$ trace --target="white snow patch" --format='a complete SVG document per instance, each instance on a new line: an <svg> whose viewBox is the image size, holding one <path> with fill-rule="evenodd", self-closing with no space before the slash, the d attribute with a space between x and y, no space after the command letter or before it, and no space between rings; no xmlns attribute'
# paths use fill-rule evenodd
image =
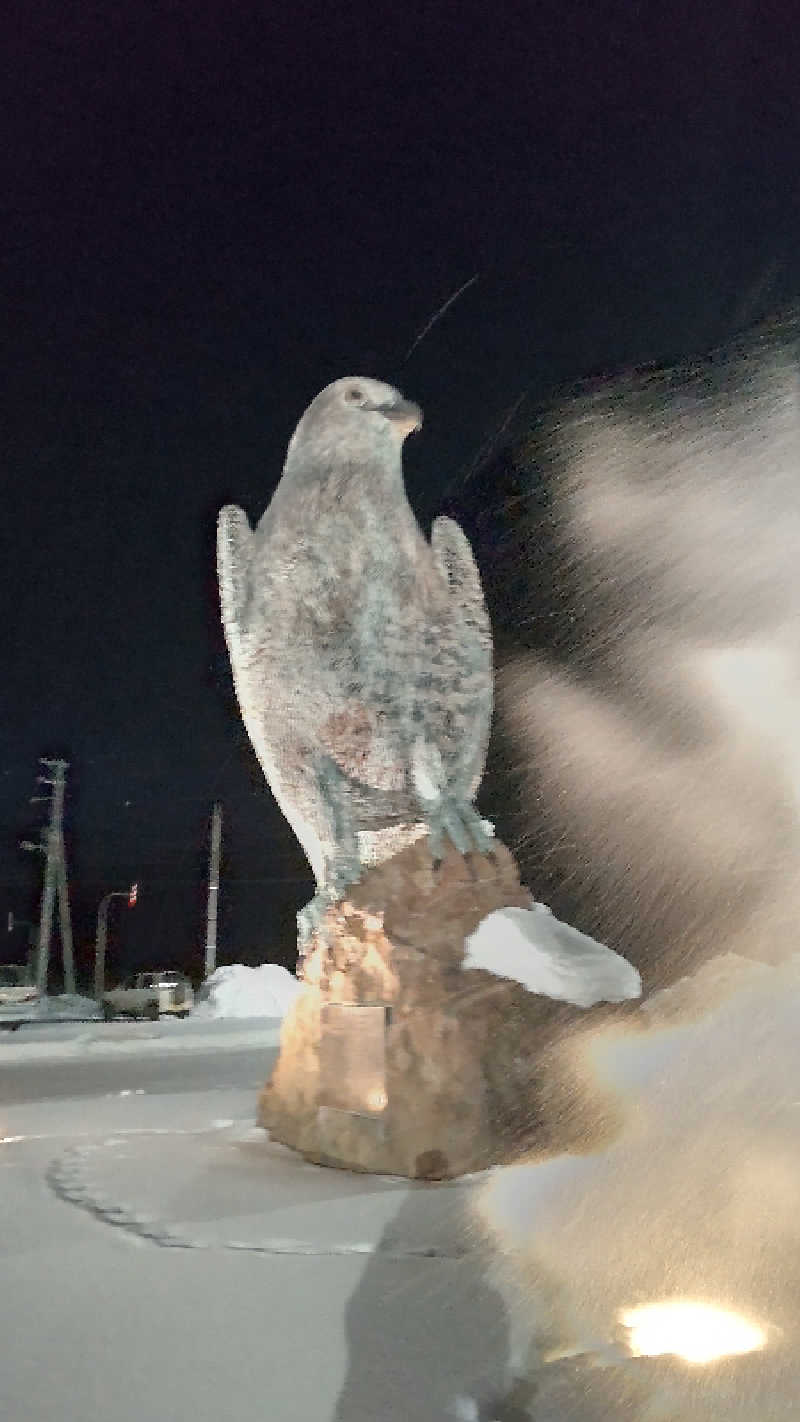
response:
<svg viewBox="0 0 800 1422"><path fill-rule="evenodd" d="M300 982L284 967L271 963L266 963L254 968L238 964L221 966L208 978L203 986L204 999L195 1006L194 1015L217 1018L283 1018L302 989Z"/></svg>
<svg viewBox="0 0 800 1422"><path fill-rule="evenodd" d="M87 1018L92 1019L101 1018L102 1014L95 1000L81 995L67 993L45 998L41 1004L40 1015L50 1020L70 1020L76 1018Z"/></svg>
<svg viewBox="0 0 800 1422"><path fill-rule="evenodd" d="M601 1002L617 1002L638 998L642 990L641 978L636 968L620 955L572 927L559 921L545 905L534 903L531 909L507 908L490 913L467 940L463 969L485 969L496 976L516 981L531 992L586 1008Z"/></svg>
<svg viewBox="0 0 800 1422"><path fill-rule="evenodd" d="M0 1008L0 1022L46 1022L91 1020L102 1019L102 1014L94 1000L77 994L65 993L41 998L35 1001Z"/></svg>
<svg viewBox="0 0 800 1422"><path fill-rule="evenodd" d="M454 1401L452 1410L454 1418L459 1422L481 1422L479 1406L475 1398L467 1396L458 1396Z"/></svg>

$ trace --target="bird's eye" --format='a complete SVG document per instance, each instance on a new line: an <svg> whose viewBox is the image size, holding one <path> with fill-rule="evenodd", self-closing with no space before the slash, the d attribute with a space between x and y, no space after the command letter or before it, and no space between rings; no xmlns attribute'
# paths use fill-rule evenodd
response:
<svg viewBox="0 0 800 1422"><path fill-rule="evenodd" d="M353 403L363 403L364 395L362 391L359 387L350 387L346 392L345 397L348 402Z"/></svg>

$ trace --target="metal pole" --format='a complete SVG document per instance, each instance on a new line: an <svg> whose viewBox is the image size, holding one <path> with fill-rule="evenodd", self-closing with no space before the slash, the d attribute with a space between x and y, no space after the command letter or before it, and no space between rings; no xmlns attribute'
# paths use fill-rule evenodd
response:
<svg viewBox="0 0 800 1422"><path fill-rule="evenodd" d="M63 812L67 761L42 757L42 764L54 773L52 778L43 774L38 777L40 783L52 786L50 801L50 819L46 835L45 846L47 858L39 928L38 946L36 958L36 981L40 995L46 996L48 983L50 944L55 896L58 891L65 991L75 993L75 984L73 950L68 896L66 862L63 838Z"/></svg>
<svg viewBox="0 0 800 1422"><path fill-rule="evenodd" d="M36 965L36 983L40 996L45 997L47 992L50 939L56 886L53 847L53 832L51 827L47 832L47 857L44 886L41 906Z"/></svg>
<svg viewBox="0 0 800 1422"><path fill-rule="evenodd" d="M205 978L209 977L214 971L216 964L217 934L217 919L221 850L222 806L217 801L213 807L210 851L205 962Z"/></svg>
<svg viewBox="0 0 800 1422"><path fill-rule="evenodd" d="M64 760L45 760L44 764L54 772L51 820L52 848L54 862L53 869L59 901L59 919L65 992L75 993L73 950L67 884L66 860L63 836L63 813L67 764Z"/></svg>
<svg viewBox="0 0 800 1422"><path fill-rule="evenodd" d="M107 919L111 899L114 895L109 893L101 901L98 909L95 950L94 996L98 1004L102 1003L105 987L105 964L107 933Z"/></svg>
<svg viewBox="0 0 800 1422"><path fill-rule="evenodd" d="M57 867L57 881L62 949L64 984L64 992L75 995L76 987L72 935L69 905L65 855L62 844Z"/></svg>
<svg viewBox="0 0 800 1422"><path fill-rule="evenodd" d="M129 899L131 891L112 891L105 895L98 907L95 946L94 996L97 1002L101 1004L105 989L105 963L106 955L108 914L111 900L116 897Z"/></svg>

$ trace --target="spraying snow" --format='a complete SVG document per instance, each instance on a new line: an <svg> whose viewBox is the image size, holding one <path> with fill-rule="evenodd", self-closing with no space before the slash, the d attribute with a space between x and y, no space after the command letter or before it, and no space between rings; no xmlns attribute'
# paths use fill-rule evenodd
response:
<svg viewBox="0 0 800 1422"><path fill-rule="evenodd" d="M556 409L538 425L517 460L531 497L513 508L514 529L507 570L524 594L513 610L519 650L498 669L498 722L520 785L507 807L515 822L511 838L526 878L560 916L615 947L639 967L649 991L726 949L778 961L791 951L800 905L800 775L796 728L800 678L800 508L796 494L800 449L800 323L795 318L760 329L707 359L678 370L640 372L588 388Z"/></svg>
<svg viewBox="0 0 800 1422"><path fill-rule="evenodd" d="M795 1260L800 1254L796 1186L800 1165L796 1085L800 1071L800 956L779 967L742 963L737 991L727 957L718 976L713 962L690 984L676 986L645 1004L642 1015L654 1024L647 1030L598 1034L589 1049L584 1068L622 1096L628 1115L617 1141L601 1152L519 1164L494 1171L481 1191L478 1213L498 1251L497 1281L512 1305L518 1330L517 1364L530 1346L526 1367L575 1352L600 1353L622 1323L648 1322L660 1332L632 1340L632 1352L673 1352L700 1362L717 1355L696 1329L694 1349L685 1339L685 1324L702 1303L716 1336L731 1313L742 1321L723 1352L742 1352L766 1342L772 1371L791 1365L780 1341L796 1339L800 1318ZM725 1417L763 1418L763 1405L740 1380L735 1404ZM720 1400L710 1393L707 1404L674 1415L713 1419ZM674 1021L682 996L693 1020Z"/></svg>

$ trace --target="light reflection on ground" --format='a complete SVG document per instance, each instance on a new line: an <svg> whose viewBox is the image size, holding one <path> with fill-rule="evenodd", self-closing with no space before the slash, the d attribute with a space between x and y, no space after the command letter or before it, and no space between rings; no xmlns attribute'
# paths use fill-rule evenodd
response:
<svg viewBox="0 0 800 1422"><path fill-rule="evenodd" d="M765 1346L766 1336L763 1330L737 1313L703 1303L679 1300L673 1300L621 1311L620 1322L629 1331L628 1346L633 1354L640 1356L674 1355L689 1363L702 1364L724 1357L749 1353Z"/></svg>

